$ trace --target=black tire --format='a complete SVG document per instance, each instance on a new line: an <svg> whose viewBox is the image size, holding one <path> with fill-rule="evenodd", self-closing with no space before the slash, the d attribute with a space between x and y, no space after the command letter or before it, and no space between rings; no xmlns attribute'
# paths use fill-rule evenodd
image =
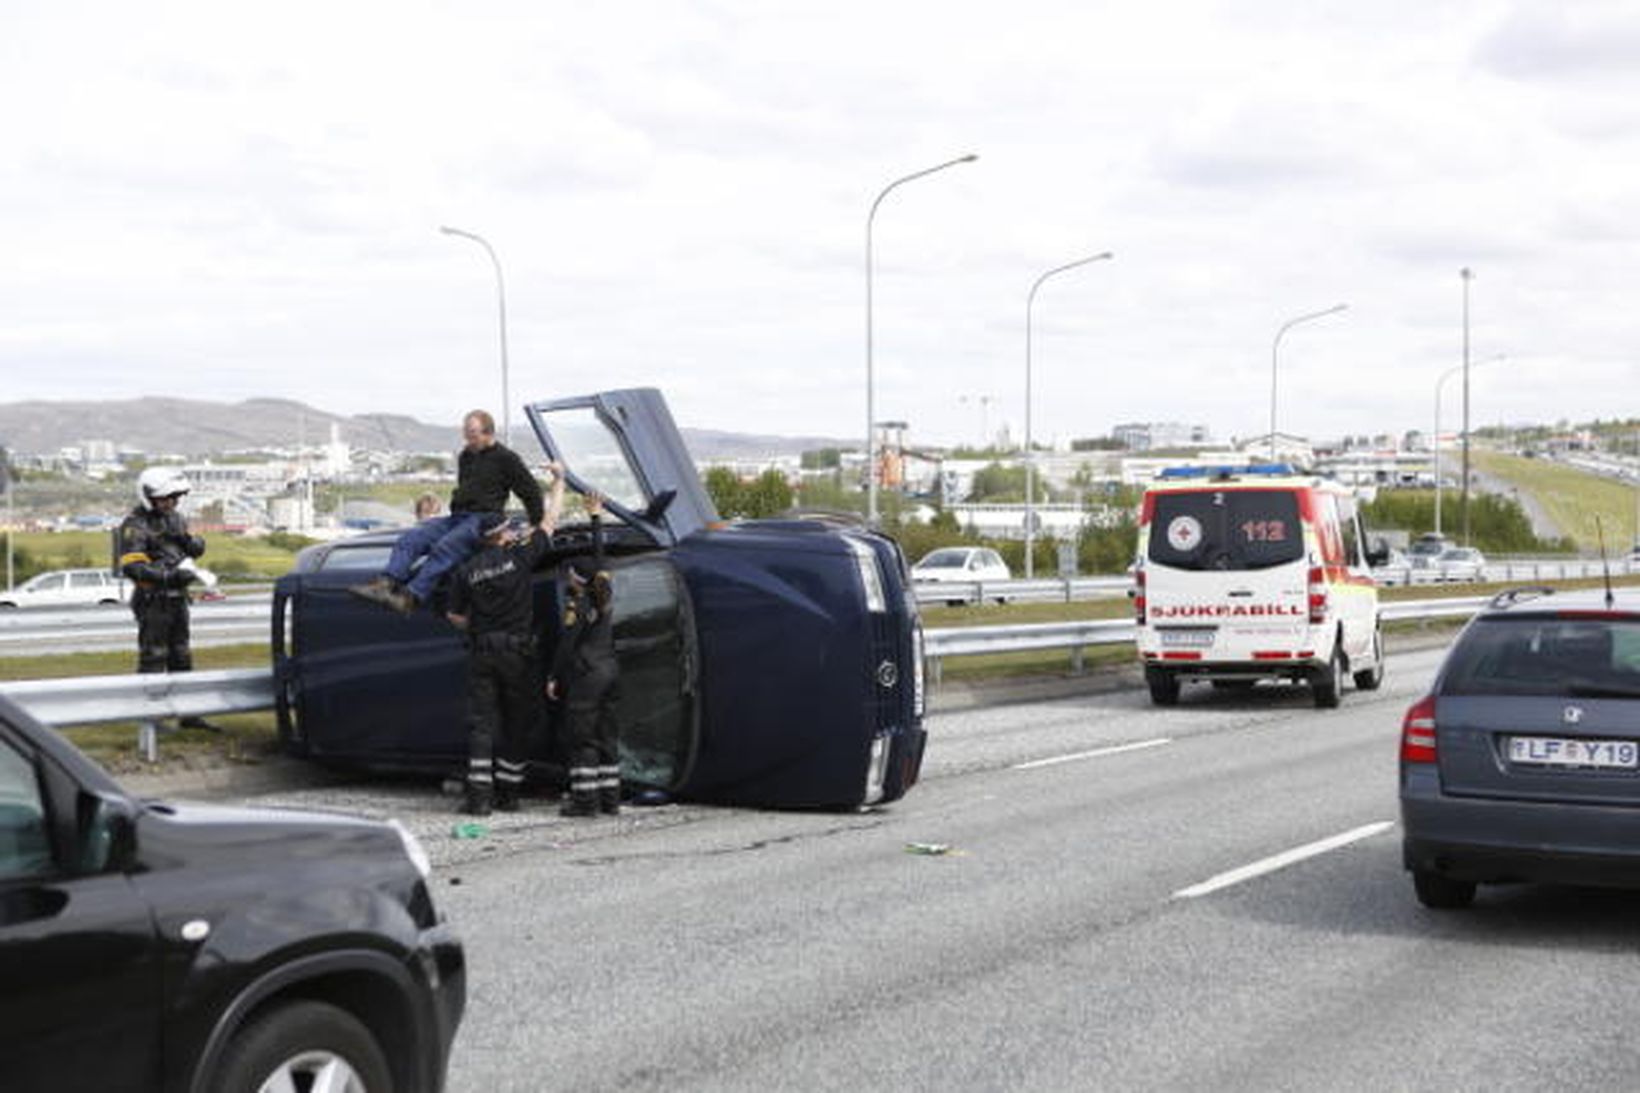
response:
<svg viewBox="0 0 1640 1093"><path fill-rule="evenodd" d="M1175 674L1161 670L1148 670L1145 676L1153 705L1166 707L1177 705L1181 684Z"/></svg>
<svg viewBox="0 0 1640 1093"><path fill-rule="evenodd" d="M1311 686L1315 707L1319 709L1337 708L1341 702L1344 673L1344 666L1340 651L1335 648L1327 664L1312 677Z"/></svg>
<svg viewBox="0 0 1640 1093"><path fill-rule="evenodd" d="M320 1067L346 1067L354 1080L339 1087L369 1093L392 1093L393 1083L385 1055L366 1026L348 1012L327 1003L303 1000L281 1005L256 1017L229 1042L211 1089L227 1093L257 1093L278 1073L300 1076L314 1073Z"/></svg>
<svg viewBox="0 0 1640 1093"><path fill-rule="evenodd" d="M1356 688L1362 691L1371 691L1379 689L1383 681L1385 672L1384 665L1383 642L1381 630L1375 628L1372 645L1373 665L1370 669L1353 673L1353 681Z"/></svg>
<svg viewBox="0 0 1640 1093"><path fill-rule="evenodd" d="M1413 881L1416 895L1420 903L1427 908L1438 910L1457 910L1469 908L1475 896L1477 885L1473 882L1455 880L1433 872L1413 870Z"/></svg>

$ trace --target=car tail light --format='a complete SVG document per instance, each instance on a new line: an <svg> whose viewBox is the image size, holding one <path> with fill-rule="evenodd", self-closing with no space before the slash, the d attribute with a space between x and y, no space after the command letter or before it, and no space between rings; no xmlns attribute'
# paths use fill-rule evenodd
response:
<svg viewBox="0 0 1640 1093"><path fill-rule="evenodd" d="M1141 626L1145 625L1147 609L1146 578L1143 568L1137 568L1135 572L1135 581L1134 604L1137 625Z"/></svg>
<svg viewBox="0 0 1640 1093"><path fill-rule="evenodd" d="M1437 761L1436 729L1436 698L1432 694L1420 700L1407 711L1403 723L1400 757L1404 763L1433 763Z"/></svg>
<svg viewBox="0 0 1640 1093"><path fill-rule="evenodd" d="M1317 566L1311 566L1308 572L1308 619L1310 624L1320 624L1326 622L1328 607L1328 598L1324 568Z"/></svg>

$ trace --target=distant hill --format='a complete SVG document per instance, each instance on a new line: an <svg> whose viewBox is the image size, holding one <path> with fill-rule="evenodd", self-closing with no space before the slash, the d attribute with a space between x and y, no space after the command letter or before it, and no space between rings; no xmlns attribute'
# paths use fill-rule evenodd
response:
<svg viewBox="0 0 1640 1093"><path fill-rule="evenodd" d="M254 399L233 403L146 396L139 399L99 401L36 401L0 403L0 444L19 452L47 454L91 440L111 440L118 448L196 457L244 449L291 447L302 437L310 444L326 442L335 424L341 439L352 446L408 452L453 451L460 445L456 424L431 425L403 415L371 414L348 416L329 413L290 399ZM683 428L684 438L696 460L753 459L848 444L836 439L755 435ZM514 432L527 456L534 445L522 420L514 422Z"/></svg>

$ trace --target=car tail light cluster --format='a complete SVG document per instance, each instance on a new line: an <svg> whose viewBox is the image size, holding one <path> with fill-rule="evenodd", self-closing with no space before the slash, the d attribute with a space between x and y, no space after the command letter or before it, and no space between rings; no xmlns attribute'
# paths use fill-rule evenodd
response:
<svg viewBox="0 0 1640 1093"><path fill-rule="evenodd" d="M1436 698L1430 694L1416 703L1407 711L1403 721L1400 757L1404 763L1435 763L1437 759L1436 728Z"/></svg>
<svg viewBox="0 0 1640 1093"><path fill-rule="evenodd" d="M1326 622L1329 604L1324 569L1318 566L1311 566L1308 571L1308 620L1310 624L1320 624Z"/></svg>
<svg viewBox="0 0 1640 1093"><path fill-rule="evenodd" d="M1147 609L1146 580L1144 568L1137 568L1135 572L1135 588L1133 598L1137 625L1141 626L1145 625Z"/></svg>

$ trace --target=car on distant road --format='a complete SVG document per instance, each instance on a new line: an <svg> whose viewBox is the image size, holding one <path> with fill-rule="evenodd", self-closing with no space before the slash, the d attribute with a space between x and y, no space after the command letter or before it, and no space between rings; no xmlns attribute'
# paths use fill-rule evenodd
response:
<svg viewBox="0 0 1640 1093"><path fill-rule="evenodd" d="M119 604L128 600L130 584L106 569L80 568L43 572L10 590L0 591L0 608L69 607Z"/></svg>
<svg viewBox="0 0 1640 1093"><path fill-rule="evenodd" d="M1392 586L1408 583L1410 576L1411 562L1407 554L1400 549L1381 545L1380 549L1385 552L1381 564L1372 567L1372 575L1380 586Z"/></svg>
<svg viewBox="0 0 1640 1093"><path fill-rule="evenodd" d="M427 854L398 823L296 811L251 810L139 799L128 794L64 738L0 696L0 1032L0 1086L8 1093L54 1090L255 1091L261 1090L436 1091L443 1085L451 1042L465 1007L466 981L464 947L433 906Z"/></svg>
<svg viewBox="0 0 1640 1093"><path fill-rule="evenodd" d="M1558 592L1544 587L1502 592L1471 620L1451 647L1427 695L1410 707L1403 720L1399 768L1404 860L1419 900L1433 909L1469 906L1479 884L1527 881L1640 888L1640 592L1630 589Z"/></svg>
<svg viewBox="0 0 1640 1093"><path fill-rule="evenodd" d="M1451 540L1441 533L1429 532L1421 535L1411 543L1406 552L1409 563L1413 568L1427 568L1433 565L1436 559L1445 551L1454 545Z"/></svg>
<svg viewBox="0 0 1640 1093"><path fill-rule="evenodd" d="M1429 566L1434 570L1439 581L1462 582L1477 582L1483 578L1486 559L1478 549L1467 547L1451 547L1441 552Z"/></svg>
<svg viewBox="0 0 1640 1093"><path fill-rule="evenodd" d="M995 549L980 547L948 547L936 549L925 556L911 568L911 577L914 584L962 584L973 588L979 584L1012 580L1012 575L1006 563ZM950 599L947 603L954 606L967 602L968 597ZM997 596L998 602L1005 602L1005 597Z"/></svg>

